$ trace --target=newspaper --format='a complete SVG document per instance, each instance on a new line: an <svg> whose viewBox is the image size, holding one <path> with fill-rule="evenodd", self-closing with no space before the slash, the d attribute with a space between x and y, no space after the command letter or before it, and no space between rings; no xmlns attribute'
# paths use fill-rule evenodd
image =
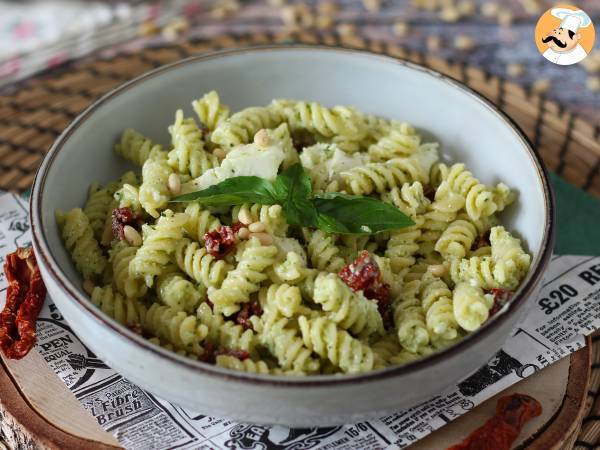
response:
<svg viewBox="0 0 600 450"><path fill-rule="evenodd" d="M84 407L104 429L112 433L126 449L239 449L361 449L403 448L422 438L511 385L585 346L584 336L600 328L600 257L555 256L550 264L540 296L504 346L487 364L447 392L410 409L377 419L355 424L322 428L292 429L281 426L260 426L213 417L174 405L132 384L102 362L78 339L51 300L47 298L37 324L38 342L34 351L38 351ZM0 197L0 261L17 247L31 245L26 202L16 196L8 194ZM0 307L3 306L6 280L0 276Z"/></svg>

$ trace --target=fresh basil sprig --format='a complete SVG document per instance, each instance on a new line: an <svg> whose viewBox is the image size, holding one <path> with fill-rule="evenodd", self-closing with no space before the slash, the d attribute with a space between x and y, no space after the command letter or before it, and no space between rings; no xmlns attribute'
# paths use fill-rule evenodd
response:
<svg viewBox="0 0 600 450"><path fill-rule="evenodd" d="M315 227L330 233L347 234L372 234L414 225L413 221L394 206L369 197L355 196L339 193L328 193L312 196L312 188L310 179L299 163L290 167L279 175L274 182L252 176L233 177L202 190L178 196L170 201L175 202L191 202L196 201L208 206L232 206L247 203L256 203L266 205L281 204L288 223L306 227Z"/></svg>

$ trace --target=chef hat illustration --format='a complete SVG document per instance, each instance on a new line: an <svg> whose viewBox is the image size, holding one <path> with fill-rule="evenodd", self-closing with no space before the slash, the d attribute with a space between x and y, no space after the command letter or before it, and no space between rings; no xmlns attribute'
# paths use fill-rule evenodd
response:
<svg viewBox="0 0 600 450"><path fill-rule="evenodd" d="M584 11L580 10L572 10L564 8L555 8L551 10L551 14L561 20L560 27L567 30L570 30L575 33L577 32L579 28L585 28L591 24L591 19Z"/></svg>

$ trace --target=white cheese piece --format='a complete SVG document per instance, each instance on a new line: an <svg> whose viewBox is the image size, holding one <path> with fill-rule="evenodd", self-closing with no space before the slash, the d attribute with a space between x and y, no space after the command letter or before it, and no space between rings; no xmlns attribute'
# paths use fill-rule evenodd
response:
<svg viewBox="0 0 600 450"><path fill-rule="evenodd" d="M337 175L341 172L349 170L355 167L365 165L368 161L368 155L363 153L355 153L351 155L336 147L330 157L326 162L326 165L330 179L338 178Z"/></svg>
<svg viewBox="0 0 600 450"><path fill-rule="evenodd" d="M431 171L431 167L439 160L438 149L438 143L425 143L420 145L416 152L415 152L413 156L418 162L421 168L423 175L425 184L429 182L429 175Z"/></svg>
<svg viewBox="0 0 600 450"><path fill-rule="evenodd" d="M267 147L259 147L253 144L243 145L233 148L227 155L219 167L214 168L207 171L199 177L186 184L184 191L188 192L206 188L233 177L244 176L255 176L266 179L274 182L280 166L285 157L284 151L279 145L275 145Z"/></svg>

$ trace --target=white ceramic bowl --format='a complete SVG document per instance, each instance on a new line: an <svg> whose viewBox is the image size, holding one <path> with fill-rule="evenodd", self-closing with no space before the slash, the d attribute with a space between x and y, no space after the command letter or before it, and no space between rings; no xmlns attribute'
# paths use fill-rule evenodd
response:
<svg viewBox="0 0 600 450"><path fill-rule="evenodd" d="M493 105L456 81L414 64L364 52L320 47L288 46L229 51L190 58L147 73L110 92L83 112L59 137L38 170L31 199L31 212L34 246L49 293L76 333L102 360L135 383L161 397L204 413L255 422L307 426L349 423L409 407L434 396L484 364L500 347L538 290L543 272L551 255L554 228L552 194L542 163L520 130ZM133 127L158 142L168 142L167 126L172 122L175 109L182 107L191 115L190 101L215 88L234 111L252 105L262 105L277 97L317 100L327 105L354 105L361 111L410 122L440 141L443 153L451 161L463 161L484 183L504 182L519 191L519 200L502 215L504 223L522 237L533 258L531 269L509 307L453 348L408 365L355 376L321 376L294 378L248 375L189 360L157 347L111 319L90 303L60 238L54 216L55 208L67 209L83 205L90 182L115 180L128 166L111 151L124 127Z"/></svg>

